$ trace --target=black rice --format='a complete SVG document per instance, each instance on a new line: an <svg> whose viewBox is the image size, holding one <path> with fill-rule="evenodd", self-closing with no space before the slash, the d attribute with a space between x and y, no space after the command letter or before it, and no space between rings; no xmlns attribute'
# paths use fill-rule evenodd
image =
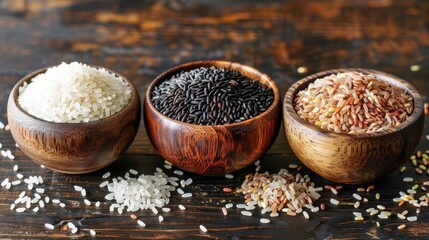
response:
<svg viewBox="0 0 429 240"><path fill-rule="evenodd" d="M163 114L173 119L184 122L202 125L218 125L236 123L252 118L262 113L272 104L274 97L274 93L272 89L259 82L242 75L236 71L221 68L209 67L211 68L201 67L188 71L183 71L175 75L171 78L163 82L155 87L151 94L151 100L156 109Z"/></svg>

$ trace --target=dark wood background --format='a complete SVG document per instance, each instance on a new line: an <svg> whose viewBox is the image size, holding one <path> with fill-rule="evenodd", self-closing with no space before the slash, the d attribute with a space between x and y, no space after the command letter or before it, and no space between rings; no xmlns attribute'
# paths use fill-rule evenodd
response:
<svg viewBox="0 0 429 240"><path fill-rule="evenodd" d="M251 65L268 74L278 83L282 96L291 84L309 74L338 67L363 67L385 71L406 79L417 88L427 103L429 90L429 1L357 1L353 0L333 1L247 1L204 0L194 1L149 1L105 0L101 1L43 0L2 0L0 6L0 120L6 123L6 106L8 94L16 82L26 74L37 69L65 62L76 61L105 66L126 75L137 86L142 98L149 83L164 70L188 61L206 59L223 59ZM165 221L160 224L152 213L139 211L138 216L149 225L142 229L126 214L110 213L104 201L100 209L85 206L79 194L73 190L73 184L81 185L89 191L88 200L103 200L105 192L98 187L103 173L109 171L115 176L123 175L130 167L145 173L153 173L156 166L161 167L163 162L149 142L142 123L137 136L127 153L112 165L95 173L83 175L64 175L40 168L16 148L9 132L0 130L0 141L6 149L12 149L16 157L15 161L0 157L0 180L14 175L13 165L18 164L23 175L43 175L48 195L63 199L68 206L64 209L50 204L38 212L17 213L9 210L10 205L24 188L24 184L10 190L0 189L0 238L26 238L37 239L48 238L89 237L88 229L97 230L97 238L187 239L191 238L262 239L270 238L283 239L408 239L429 238L429 208L422 208L418 221L409 223L394 216L387 220L379 220L382 226L376 227L376 216L357 223L353 219L352 194L358 186L344 186L337 198L346 203L335 207L328 203L332 193L325 191L319 203L327 203L325 212L311 213L308 221L301 216L291 217L282 214L267 224L259 224L259 214L253 217L242 217L239 210L231 209L228 216L222 216L221 207L227 202L242 203L243 195L222 192L223 187L237 188L243 180L245 175L253 172L253 166L238 172L233 180L203 177L187 173L185 175L194 179L194 184L186 190L194 192L194 197L186 200L175 194L171 200L172 212L163 214ZM413 185L402 181L403 176L413 176L418 184L429 179L428 175L415 175L408 162L407 173L396 172L375 183L376 191L364 195L371 201L358 209L363 212L368 207L383 204L391 211L400 212L406 208L415 213L415 208L394 204L391 199ZM282 129L277 140L267 154L261 158L262 169L274 172L297 161L287 145ZM75 236L64 230L50 231L44 228L44 222L57 223L75 219L80 230ZM319 186L331 183L304 169ZM429 149L428 139L422 138L419 150ZM204 234L198 230L199 223L205 225L210 231ZM187 207L187 211L178 211L176 206L181 203ZM299 66L308 67L308 73L297 72ZM411 65L420 65L420 71L410 71ZM375 192L381 193L381 200L374 201ZM403 223L407 224L406 229L398 230L397 226ZM429 134L427 117L424 136Z"/></svg>

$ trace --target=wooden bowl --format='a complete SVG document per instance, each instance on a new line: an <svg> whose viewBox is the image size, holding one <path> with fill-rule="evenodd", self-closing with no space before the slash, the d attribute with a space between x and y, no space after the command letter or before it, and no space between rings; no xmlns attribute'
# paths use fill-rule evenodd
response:
<svg viewBox="0 0 429 240"><path fill-rule="evenodd" d="M119 112L109 117L100 120L83 123L58 123L46 121L31 115L21 108L18 101L19 87L25 82L30 82L32 78L41 73L45 72L48 68L44 68L31 73L24 77L14 86L9 97L7 110L10 129L14 139L24 153L34 161L56 171L71 174L81 174L95 171L108 165L117 159L131 144L137 132L140 123L141 107L139 95L132 83L126 77L107 69L106 70L119 76L127 82L131 89L132 93L129 103ZM99 68L99 66L93 66Z"/></svg>
<svg viewBox="0 0 429 240"><path fill-rule="evenodd" d="M238 170L251 164L267 151L274 141L278 133L280 125L280 100L278 89L274 81L264 74L251 67L226 61L196 61L177 66L159 75L150 85L147 90L144 104L145 126L150 140L160 155L178 167L187 171L204 175L220 175ZM155 86L168 79L178 72L191 70L201 67L210 67L212 66L234 70L252 79L265 84L274 91L274 101L266 111L255 117L238 123L221 125L197 125L174 120L160 113L153 105L150 96Z"/></svg>
<svg viewBox="0 0 429 240"><path fill-rule="evenodd" d="M335 182L349 184L362 184L374 181L392 172L404 163L412 154L418 144L423 130L424 120L422 99L415 88L405 81L395 76L383 72L366 69L337 69L320 72L307 77L293 84L288 90L284 99L283 114L285 131L290 147L303 164L324 178ZM373 75L380 79L407 91L414 98L414 110L411 116L395 128L376 133L358 134L337 133L322 129L300 118L294 109L293 104L295 95L317 79L333 74L348 71L355 71Z"/></svg>

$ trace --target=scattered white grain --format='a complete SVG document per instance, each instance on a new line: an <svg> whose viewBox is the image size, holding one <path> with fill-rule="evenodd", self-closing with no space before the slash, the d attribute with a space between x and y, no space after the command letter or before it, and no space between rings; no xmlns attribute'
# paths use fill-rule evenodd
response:
<svg viewBox="0 0 429 240"><path fill-rule="evenodd" d="M409 216L411 217L407 217L407 220L411 222L414 221L418 220L417 219L417 216Z"/></svg>
<svg viewBox="0 0 429 240"><path fill-rule="evenodd" d="M138 173L139 172L133 169L129 169L129 172L134 175L137 175Z"/></svg>
<svg viewBox="0 0 429 240"><path fill-rule="evenodd" d="M200 230L205 233L209 231L208 230L205 226L201 225L199 225Z"/></svg>
<svg viewBox="0 0 429 240"><path fill-rule="evenodd" d="M5 178L0 185L4 187L8 184L6 183L9 183L9 178Z"/></svg>
<svg viewBox="0 0 429 240"><path fill-rule="evenodd" d="M91 229L90 232L91 235L94 236L96 235L96 231Z"/></svg>
<svg viewBox="0 0 429 240"><path fill-rule="evenodd" d="M166 165L168 164L164 165L164 168L167 169L172 169L172 166L170 165Z"/></svg>
<svg viewBox="0 0 429 240"><path fill-rule="evenodd" d="M291 169L294 169L298 167L298 165L294 164L289 164L289 166L287 166Z"/></svg>
<svg viewBox="0 0 429 240"><path fill-rule="evenodd" d="M107 180L103 182L98 186L101 188L102 188L108 185L109 184L109 180L108 182Z"/></svg>
<svg viewBox="0 0 429 240"><path fill-rule="evenodd" d="M302 212L305 218L308 219L309 219L309 214L305 211Z"/></svg>
<svg viewBox="0 0 429 240"><path fill-rule="evenodd" d="M354 208L359 208L360 204L359 200L358 202L357 200L354 205Z"/></svg>
<svg viewBox="0 0 429 240"><path fill-rule="evenodd" d="M67 224L68 228L73 229L77 227L72 223L72 222L68 222Z"/></svg>
<svg viewBox="0 0 429 240"><path fill-rule="evenodd" d="M77 233L78 229L79 228L72 228L71 233L73 234Z"/></svg>
<svg viewBox="0 0 429 240"><path fill-rule="evenodd" d="M45 168L45 166L44 165L40 165L41 168Z"/></svg>
<svg viewBox="0 0 429 240"><path fill-rule="evenodd" d="M158 222L163 222L164 220L163 216L159 215L158 220L160 221Z"/></svg>
<svg viewBox="0 0 429 240"><path fill-rule="evenodd" d="M84 203L88 206L92 205L91 204L91 203L88 199L84 199Z"/></svg>
<svg viewBox="0 0 429 240"><path fill-rule="evenodd" d="M331 198L330 201L332 204L337 205L339 204L339 201L337 199Z"/></svg>
<svg viewBox="0 0 429 240"><path fill-rule="evenodd" d="M354 220L358 221L362 221L365 219L361 216L357 217L355 217Z"/></svg>
<svg viewBox="0 0 429 240"><path fill-rule="evenodd" d="M256 166L259 166L260 164L260 160L258 158L258 160L254 162L255 167Z"/></svg>
<svg viewBox="0 0 429 240"><path fill-rule="evenodd" d="M21 184L21 180L14 180L16 181L12 181L11 184L15 186L16 185L17 185ZM30 188L29 187L29 189L30 189Z"/></svg>
<svg viewBox="0 0 429 240"><path fill-rule="evenodd" d="M192 184L193 180L192 178L188 178L185 182L185 185L188 186L191 184Z"/></svg>
<svg viewBox="0 0 429 240"><path fill-rule="evenodd" d="M86 195L86 190L84 189L81 190L81 194L84 198Z"/></svg>
<svg viewBox="0 0 429 240"><path fill-rule="evenodd" d="M179 170L175 170L173 173L177 175L182 176L183 175L183 171Z"/></svg>
<svg viewBox="0 0 429 240"><path fill-rule="evenodd" d="M36 193L34 193L35 198L37 199L41 199L41 198L40 194Z"/></svg>
<svg viewBox="0 0 429 240"><path fill-rule="evenodd" d="M107 172L101 176L103 177L101 178L105 179L109 177L110 177L111 173L109 172Z"/></svg>
<svg viewBox="0 0 429 240"><path fill-rule="evenodd" d="M236 208L241 209L245 209L247 205L245 204L238 204L237 203Z"/></svg>
<svg viewBox="0 0 429 240"><path fill-rule="evenodd" d="M382 205L377 205L377 208L381 210L385 210L385 207Z"/></svg>
<svg viewBox="0 0 429 240"><path fill-rule="evenodd" d="M192 193L186 193L182 195L182 198L187 198L192 197Z"/></svg>
<svg viewBox="0 0 429 240"><path fill-rule="evenodd" d="M44 208L45 207L45 203L41 200L39 202L39 206L40 208Z"/></svg>
<svg viewBox="0 0 429 240"><path fill-rule="evenodd" d="M362 198L359 194L355 193L353 193L353 197L356 199L360 201L361 199L362 201Z"/></svg>
<svg viewBox="0 0 429 240"><path fill-rule="evenodd" d="M404 220L405 219L407 218L403 215L398 213L397 216L399 218Z"/></svg>
<svg viewBox="0 0 429 240"><path fill-rule="evenodd" d="M379 210L375 209L374 210L370 212L370 216L374 216L374 215L378 214Z"/></svg>
<svg viewBox="0 0 429 240"><path fill-rule="evenodd" d="M96 208L100 207L100 202L98 200L95 204L95 207L98 207Z"/></svg>
<svg viewBox="0 0 429 240"><path fill-rule="evenodd" d="M18 171L19 168L18 165L14 165L13 170L13 171L17 172L15 171Z"/></svg>
<svg viewBox="0 0 429 240"><path fill-rule="evenodd" d="M362 213L360 212L353 212L353 215L357 217L361 217L362 215Z"/></svg>
<svg viewBox="0 0 429 240"><path fill-rule="evenodd" d="M232 208L233 206L233 204L231 203L227 203L225 206L226 209Z"/></svg>
<svg viewBox="0 0 429 240"><path fill-rule="evenodd" d="M261 217L260 222L265 224L270 223L270 220L266 218L262 218Z"/></svg>
<svg viewBox="0 0 429 240"><path fill-rule="evenodd" d="M184 193L184 191L180 188L178 188L177 191L180 195L183 195Z"/></svg>
<svg viewBox="0 0 429 240"><path fill-rule="evenodd" d="M28 190L32 190L34 185L32 184L34 183L29 183L28 186Z"/></svg>
<svg viewBox="0 0 429 240"><path fill-rule="evenodd" d="M8 191L11 187L12 186L11 182L8 182L6 185L6 189L8 189Z"/></svg>
<svg viewBox="0 0 429 240"><path fill-rule="evenodd" d="M52 199L52 202L56 204L59 204L60 202L60 200L58 199Z"/></svg>
<svg viewBox="0 0 429 240"><path fill-rule="evenodd" d="M23 207L19 207L21 208L16 208L16 212L20 213L25 211L27 209Z"/></svg>
<svg viewBox="0 0 429 240"><path fill-rule="evenodd" d="M33 212L38 212L39 211L39 207L35 206L37 207L33 208Z"/></svg>
<svg viewBox="0 0 429 240"><path fill-rule="evenodd" d="M248 211L241 211L241 214L245 216L252 216L252 213Z"/></svg>
<svg viewBox="0 0 429 240"><path fill-rule="evenodd" d="M79 192L83 190L84 189L80 186L76 185L74 185L74 190Z"/></svg>
<svg viewBox="0 0 429 240"><path fill-rule="evenodd" d="M49 223L46 223L44 224L45 228L52 230L55 228L54 225L53 225Z"/></svg>
<svg viewBox="0 0 429 240"><path fill-rule="evenodd" d="M225 214L225 217L228 213L227 209L224 207L222 207L222 212L224 216Z"/></svg>
<svg viewBox="0 0 429 240"><path fill-rule="evenodd" d="M35 189L37 193L43 194L45 191L45 189L43 188L37 188Z"/></svg>
<svg viewBox="0 0 429 240"><path fill-rule="evenodd" d="M137 224L143 227L147 226L146 225L143 221L139 220L137 220Z"/></svg>
<svg viewBox="0 0 429 240"><path fill-rule="evenodd" d="M66 206L64 203L59 203L59 206L63 208Z"/></svg>
<svg viewBox="0 0 429 240"><path fill-rule="evenodd" d="M413 178L411 177L407 177L403 178L403 181L406 182L412 182L413 180Z"/></svg>
<svg viewBox="0 0 429 240"><path fill-rule="evenodd" d="M14 202L12 205L11 203L10 210L13 210L15 207L16 206Z"/></svg>
<svg viewBox="0 0 429 240"><path fill-rule="evenodd" d="M167 207L163 207L161 210L164 212L170 212L171 210L171 209Z"/></svg>
<svg viewBox="0 0 429 240"><path fill-rule="evenodd" d="M230 174L225 174L225 178L229 179L233 179L234 177L234 175Z"/></svg>
<svg viewBox="0 0 429 240"><path fill-rule="evenodd" d="M178 206L180 210L185 210L186 209L185 206L184 206L180 204Z"/></svg>
<svg viewBox="0 0 429 240"><path fill-rule="evenodd" d="M270 212L270 217L278 217L279 215L280 214L276 212L274 213L273 211L271 214Z"/></svg>

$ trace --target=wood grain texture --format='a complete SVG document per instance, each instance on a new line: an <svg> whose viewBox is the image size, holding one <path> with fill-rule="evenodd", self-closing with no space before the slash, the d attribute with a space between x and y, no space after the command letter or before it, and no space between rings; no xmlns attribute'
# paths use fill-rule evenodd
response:
<svg viewBox="0 0 429 240"><path fill-rule="evenodd" d="M280 115L280 96L275 82L266 75L251 67L231 62L210 60L212 61L198 61L184 64L168 70L157 77L147 89L144 105L145 126L150 140L161 156L180 168L194 173L206 175L222 175L226 173L230 173L250 165L269 149L277 136L281 122ZM267 110L255 117L238 123L221 125L204 125L190 124L174 120L160 113L152 104L151 93L157 85L182 71L187 71L201 67L212 67L212 66L236 71L249 78L260 82L273 90L274 94L273 102Z"/></svg>
<svg viewBox="0 0 429 240"><path fill-rule="evenodd" d="M165 70L182 63L203 59L223 59L252 66L267 74L276 82L282 97L293 83L308 75L328 69L358 67L376 69L393 74L410 82L418 91L426 103L429 97L429 1L378 1L332 0L318 1L296 0L240 0L234 1L218 0L174 1L158 0L0 0L0 121L7 123L6 111L8 95L18 80L35 70L65 62L77 61L107 67L126 76L136 87L142 98L152 80ZM86 175L68 175L41 168L17 148L9 131L0 130L0 141L5 149L11 149L16 157L15 161L0 157L0 181L7 177L16 179L13 165L19 165L19 172L25 176L42 175L45 181L46 195L63 200L67 208L52 204L37 213L30 212L18 213L9 210L10 205L23 190L28 191L25 185L14 186L10 191L0 187L0 239L88 239L90 228L97 231L96 239L363 239L428 239L429 209L422 207L417 222L407 222L393 216L386 220L365 216L365 221L354 221L353 211L365 212L367 208L382 204L390 211L401 212L407 209L415 216L415 208L409 205L399 206L391 201L414 184L429 180L429 176L416 174L409 162L405 173L397 171L374 183L376 190L361 194L370 200L354 210L352 194L358 188L369 185L344 186L337 196L325 190L317 203L326 203L326 210L310 214L308 221L301 216L291 217L284 214L272 219L270 224L260 224L258 211L251 217L242 216L239 209L230 209L227 216L222 215L221 208L226 202L241 203L245 198L240 194L222 192L223 186L235 189L254 168L250 166L234 173L235 178L230 180L220 177L204 177L185 172L184 178L192 177L195 183L184 191L193 192L193 198L183 199L176 192L171 196L171 213L162 213L166 221L158 223L155 215L148 211L138 212L138 216L149 225L142 229L128 216L109 211L109 201L103 199L107 191L98 187L102 175L109 170L113 176L123 176L130 167L147 174L153 173L156 167L163 167L163 159L149 141L142 121L136 138L125 154L112 164L101 170ZM261 171L276 172L292 163L302 165L291 151L282 129L274 144L261 158ZM89 201L101 201L101 207L85 206L79 193L74 191L73 184L87 188ZM308 174L319 186L336 184L326 180L304 167L301 173ZM75 237L64 229L64 221L76 220L80 231ZM429 150L429 141L421 138L418 150ZM56 231L46 230L42 225L46 222L56 224ZM425 117L424 135L429 135L429 118ZM339 199L342 203L337 206L329 204L330 197ZM404 183L402 179L409 176L415 179L415 183ZM210 230L205 234L198 230L201 223ZM187 211L177 211L177 204L186 205ZM410 65L420 65L420 71L410 71ZM307 66L308 72L297 72L300 66ZM381 200L375 200L375 192L381 193ZM398 231L397 226L404 223L408 226ZM382 224L376 228L376 221Z"/></svg>
<svg viewBox="0 0 429 240"><path fill-rule="evenodd" d="M415 88L407 82L392 75L383 72L367 69L337 69L325 71L311 75L300 80L291 86L285 95L283 105L284 128L288 142L298 159L313 171L325 178L335 182L350 184L362 184L372 182L392 172L402 165L414 153L423 132L424 119L422 98ZM297 93L307 88L309 84L318 79L334 74L348 71L356 71L365 74L371 74L379 79L404 90L413 97L414 105L414 111L407 119L398 126L380 132L364 134L355 134L337 133L319 128L299 117L294 108L294 100Z"/></svg>
<svg viewBox="0 0 429 240"><path fill-rule="evenodd" d="M23 152L37 163L45 166L56 171L72 174L79 174L92 172L100 169L110 164L126 151L131 144L137 132L140 123L141 107L139 95L132 83L123 76L115 73L127 82L131 89L131 96L128 104L119 112L109 117L99 120L86 123L58 123L50 122L40 119L29 114L20 106L18 101L19 89L25 82L29 83L33 77L45 72L47 67L29 74L19 81L12 90L8 102L7 115L11 133L15 141ZM114 73L110 70L107 71Z"/></svg>

